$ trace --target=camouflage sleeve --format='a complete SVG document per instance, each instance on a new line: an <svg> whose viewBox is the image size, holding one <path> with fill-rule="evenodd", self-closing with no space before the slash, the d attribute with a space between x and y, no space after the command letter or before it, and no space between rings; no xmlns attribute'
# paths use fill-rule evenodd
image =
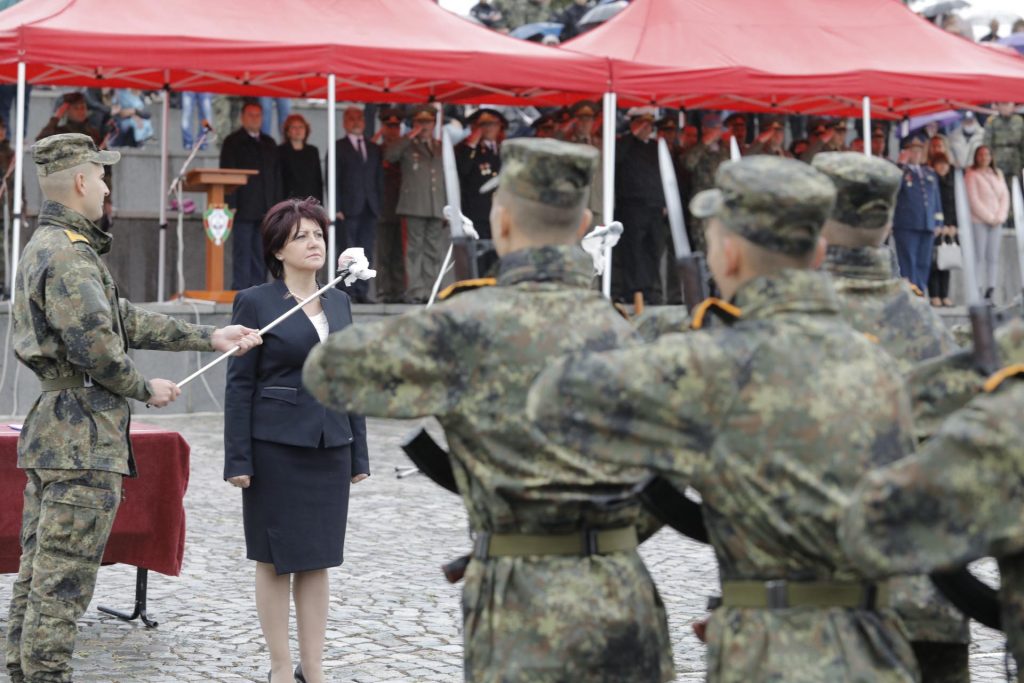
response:
<svg viewBox="0 0 1024 683"><path fill-rule="evenodd" d="M351 325L332 335L312 350L304 365L303 382L308 391L327 407L370 416L408 418L448 414L464 394L469 378L460 374L452 358L458 349L470 347L475 341L465 336L474 334L471 326L460 328L451 322L440 306L428 312L417 312L370 324Z"/></svg>
<svg viewBox="0 0 1024 683"><path fill-rule="evenodd" d="M690 316L685 306L671 306L645 310L635 321L635 326L641 338L647 342L652 342L666 334L688 331Z"/></svg>
<svg viewBox="0 0 1024 683"><path fill-rule="evenodd" d="M714 404L715 396L725 399L730 392L715 389L719 350L706 343L698 356L687 335L671 335L653 344L608 352L572 355L558 360L548 366L534 382L528 397L527 416L554 442L578 452L587 452L602 460L632 466L640 466L675 475L696 482L705 468L705 453L711 445L716 428Z"/></svg>
<svg viewBox="0 0 1024 683"><path fill-rule="evenodd" d="M99 271L88 255L75 249L62 249L54 252L45 288L47 322L61 338L66 348L68 361L113 393L143 401L151 397L147 382L127 354L120 335L115 332L113 321L114 314Z"/></svg>
<svg viewBox="0 0 1024 683"><path fill-rule="evenodd" d="M211 338L216 327L205 325L195 325L173 317L144 310L136 306L122 297L119 301L122 318L131 348L140 349L175 351L213 351Z"/></svg>
<svg viewBox="0 0 1024 683"><path fill-rule="evenodd" d="M840 527L840 539L850 558L866 571L876 575L899 573L928 573L937 569L954 568L987 555L1003 556L1024 551L1024 517L1019 485L1024 475L1019 414L1024 398L1024 385L1016 380L1016 398L1005 393L980 395L948 421L936 436L925 444L917 454L866 475L855 490Z"/></svg>

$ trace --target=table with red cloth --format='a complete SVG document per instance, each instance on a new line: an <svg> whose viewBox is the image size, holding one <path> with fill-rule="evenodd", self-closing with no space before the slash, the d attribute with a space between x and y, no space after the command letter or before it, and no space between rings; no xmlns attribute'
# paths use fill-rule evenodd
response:
<svg viewBox="0 0 1024 683"><path fill-rule="evenodd" d="M181 434L155 426L132 422L130 435L139 476L124 479L123 496L103 559L104 564L123 563L139 568L144 612L145 570L152 570L171 576L180 575L184 551L186 526L183 498L187 489L190 467L189 463L190 449ZM19 432L4 422L0 427L0 573L14 573L18 572L20 553L20 530L26 477L23 471L17 468L17 444Z"/></svg>

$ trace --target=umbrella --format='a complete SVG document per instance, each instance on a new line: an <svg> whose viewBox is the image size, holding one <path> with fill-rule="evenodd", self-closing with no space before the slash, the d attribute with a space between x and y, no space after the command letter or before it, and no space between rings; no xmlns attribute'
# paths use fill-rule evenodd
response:
<svg viewBox="0 0 1024 683"><path fill-rule="evenodd" d="M559 37L563 27L563 23L551 22L538 22L520 26L509 33L511 37L538 42L542 42L545 37L553 37L556 39Z"/></svg>
<svg viewBox="0 0 1024 683"><path fill-rule="evenodd" d="M948 14L955 10L969 7L970 3L964 0L926 0L923 2L915 3L910 6L911 10L926 17L931 18L941 15Z"/></svg>
<svg viewBox="0 0 1024 683"><path fill-rule="evenodd" d="M583 15L578 24L580 33L592 29L610 19L628 6L628 0L614 0L616 1L603 3L596 6Z"/></svg>

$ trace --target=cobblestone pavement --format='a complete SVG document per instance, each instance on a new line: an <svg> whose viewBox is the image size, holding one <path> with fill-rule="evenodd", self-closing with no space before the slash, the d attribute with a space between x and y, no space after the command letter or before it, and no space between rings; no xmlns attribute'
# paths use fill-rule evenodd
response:
<svg viewBox="0 0 1024 683"><path fill-rule="evenodd" d="M397 445L413 422L370 420L372 478L353 488L344 566L331 571L332 592L324 669L330 681L379 682L461 681L459 589L445 582L437 567L468 549L464 514L458 499L419 476L396 480L394 470L409 464ZM102 568L93 605L82 620L75 659L76 683L194 683L198 681L264 681L269 666L253 603L253 564L245 559L239 493L222 482L222 417L215 415L158 418L146 419L183 433L192 447L192 473L187 497L188 535L183 572L179 578L150 574L150 612L161 624L154 630L120 622L96 611L97 604L128 609L134 589L134 568L121 566ZM641 549L668 608L679 681L703 681L703 649L688 625L703 614L704 601L716 584L713 555L704 547L663 531ZM1003 681L1003 641L1000 634L978 628L972 648L972 672L975 681ZM0 629L6 630L6 610L13 576L0 577Z"/></svg>

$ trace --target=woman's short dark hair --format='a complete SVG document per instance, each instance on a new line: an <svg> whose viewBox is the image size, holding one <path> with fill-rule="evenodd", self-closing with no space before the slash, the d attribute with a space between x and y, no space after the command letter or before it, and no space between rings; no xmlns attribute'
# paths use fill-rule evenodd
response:
<svg viewBox="0 0 1024 683"><path fill-rule="evenodd" d="M264 261L271 275L276 279L281 279L283 275L283 265L275 256L286 244L302 219L313 220L326 234L328 226L328 218L326 212L318 200L312 197L304 199L290 199L282 201L272 207L263 218L260 229L262 240Z"/></svg>
<svg viewBox="0 0 1024 683"><path fill-rule="evenodd" d="M307 142L311 132L311 128L308 121L301 114L293 113L286 117L282 125L282 133L284 141L288 141L288 129L293 123L298 122L302 124L305 128L305 134L302 142Z"/></svg>
<svg viewBox="0 0 1024 683"><path fill-rule="evenodd" d="M990 159L988 167L994 167L994 158L992 157L990 148L986 145L983 144L978 146L973 154L971 168L981 168L978 164L978 156L982 149L988 150L990 153Z"/></svg>

